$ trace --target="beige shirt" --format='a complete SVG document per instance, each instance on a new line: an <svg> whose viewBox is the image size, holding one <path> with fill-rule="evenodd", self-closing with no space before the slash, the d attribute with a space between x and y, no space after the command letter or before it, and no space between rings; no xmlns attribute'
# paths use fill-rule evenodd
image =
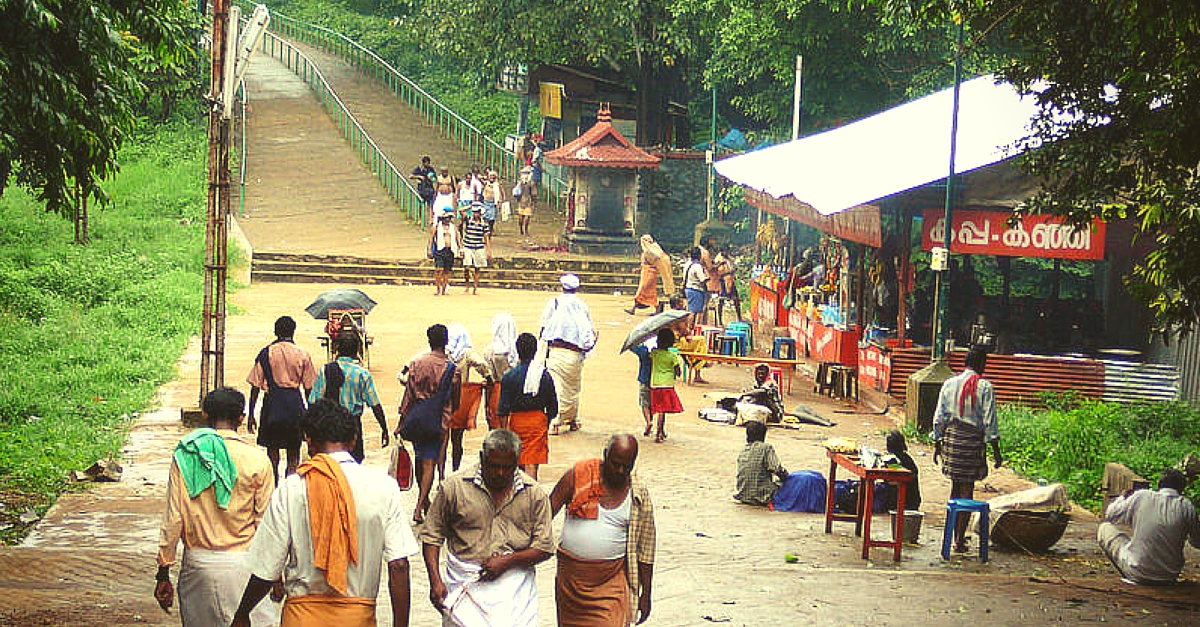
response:
<svg viewBox="0 0 1200 627"><path fill-rule="evenodd" d="M497 509L483 482L479 464L453 474L440 484L420 533L421 543L441 546L445 542L454 555L465 561L481 563L489 557L534 548L550 553L554 552L549 498L545 491L523 472L516 471L512 492Z"/></svg>
<svg viewBox="0 0 1200 627"><path fill-rule="evenodd" d="M311 389L315 383L316 371L309 354L291 342L285 341L272 344L269 349L268 358L275 383L280 387L296 389L302 386L307 389ZM264 390L269 390L261 365L256 360L246 380L249 385Z"/></svg>
<svg viewBox="0 0 1200 627"><path fill-rule="evenodd" d="M214 490L210 487L193 499L189 497L187 487L177 463L172 460L167 491L167 506L160 531L159 549L157 559L159 565L172 565L176 560L177 544L181 538L186 548L216 551L246 551L262 518L274 486L274 478L269 461L263 449L246 442L234 431L220 430L238 475L232 490L231 499L227 510L217 506Z"/></svg>
<svg viewBox="0 0 1200 627"><path fill-rule="evenodd" d="M358 536L358 561L347 567L347 596L374 599L378 596L383 563L404 559L415 554L419 548L409 526L409 513L402 509L400 491L394 479L379 471L364 467L354 461L350 453L338 452L330 455L340 466L353 494ZM324 574L313 562L314 549L309 524L309 510L306 479L296 474L287 476L274 494L245 561L245 568L261 579L273 582L282 576L286 593L290 596L337 594L328 585Z"/></svg>

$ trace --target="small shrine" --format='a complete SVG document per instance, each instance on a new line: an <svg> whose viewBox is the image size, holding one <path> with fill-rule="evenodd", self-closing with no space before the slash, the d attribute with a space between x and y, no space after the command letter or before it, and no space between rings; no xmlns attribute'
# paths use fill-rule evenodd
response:
<svg viewBox="0 0 1200 627"><path fill-rule="evenodd" d="M573 253L598 254L628 254L639 250L635 236L638 190L638 169L658 169L661 159L635 146L614 127L609 105L600 104L596 124L570 143L545 154L547 163L563 166L566 170L571 192L568 204L566 235L568 250Z"/></svg>

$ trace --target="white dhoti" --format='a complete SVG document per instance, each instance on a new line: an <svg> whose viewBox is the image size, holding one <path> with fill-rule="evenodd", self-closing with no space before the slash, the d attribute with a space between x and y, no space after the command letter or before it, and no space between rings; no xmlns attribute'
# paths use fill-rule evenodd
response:
<svg viewBox="0 0 1200 627"><path fill-rule="evenodd" d="M494 581L479 581L478 576L480 565L461 560L447 549L444 582L449 590L443 605L447 608L443 620L443 627L537 627L539 618L535 570L531 568L510 569Z"/></svg>
<svg viewBox="0 0 1200 627"><path fill-rule="evenodd" d="M241 565L246 553L231 551L220 552L185 548L177 588L179 603L179 611L183 627L207 627L230 624L239 604L250 575ZM280 624L278 608L269 598L264 598L251 612L251 624L255 627L274 627Z"/></svg>
<svg viewBox="0 0 1200 627"><path fill-rule="evenodd" d="M558 414L551 424L555 427L566 426L578 428L579 401L584 360L584 354L571 349L550 347L546 361L546 370L550 373L554 383L558 402Z"/></svg>

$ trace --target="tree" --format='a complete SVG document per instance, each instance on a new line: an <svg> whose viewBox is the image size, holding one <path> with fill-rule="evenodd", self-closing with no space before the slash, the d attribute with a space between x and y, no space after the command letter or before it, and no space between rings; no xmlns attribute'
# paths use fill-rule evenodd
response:
<svg viewBox="0 0 1200 627"><path fill-rule="evenodd" d="M435 3L424 3L416 28L420 28L435 52L448 55L469 67L482 67L495 73L504 65L512 63L560 63L600 68L617 74L638 90L638 135L635 141L640 145L664 144L667 101L686 98L687 77L695 48L689 21L676 20L671 0L598 0L554 3L513 0L457 0L451 10Z"/></svg>
<svg viewBox="0 0 1200 627"><path fill-rule="evenodd" d="M100 183L117 170L116 151L135 122L134 105L145 91L135 60L146 53L163 64L175 64L185 46L186 27L194 18L194 3L182 0L1 0L0 5L0 84L5 86L0 102L0 194L10 179L32 190L47 208L76 220L78 243L87 242L87 201L105 199Z"/></svg>
<svg viewBox="0 0 1200 627"><path fill-rule="evenodd" d="M1036 97L1041 108L1022 163L1046 182L1031 207L1084 223L1093 218L1132 218L1140 231L1138 237L1153 239L1155 249L1125 278L1130 290L1153 309L1159 330L1191 332L1200 312L1200 185L1196 175L1200 157L1200 99L1200 22L1194 3L1165 0L974 0L927 2L915 0L878 0L896 14L906 14L916 20L945 22L955 10L965 16L974 32L1001 31L1012 45L1013 53L999 74Z"/></svg>

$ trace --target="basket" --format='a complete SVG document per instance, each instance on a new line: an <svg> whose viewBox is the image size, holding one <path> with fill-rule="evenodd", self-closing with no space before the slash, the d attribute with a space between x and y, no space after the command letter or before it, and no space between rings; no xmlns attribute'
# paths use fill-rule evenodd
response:
<svg viewBox="0 0 1200 627"><path fill-rule="evenodd" d="M991 531L991 539L997 545L1032 552L1043 552L1048 550L1061 539L1070 520L1070 515L1056 511L1038 511L1010 510L1002 513L995 522Z"/></svg>

